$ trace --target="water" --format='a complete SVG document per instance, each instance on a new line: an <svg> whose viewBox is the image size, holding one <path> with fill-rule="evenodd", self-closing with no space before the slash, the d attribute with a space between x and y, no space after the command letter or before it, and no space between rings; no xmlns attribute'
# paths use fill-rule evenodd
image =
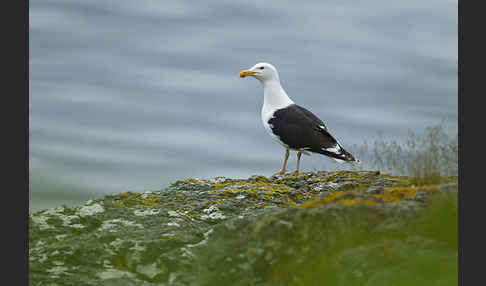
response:
<svg viewBox="0 0 486 286"><path fill-rule="evenodd" d="M75 205L86 200L124 191L141 191L164 188L176 180L191 177L204 178L218 176L247 177L256 174L269 176L280 168L285 150L266 135L260 120L260 110L263 98L261 85L253 78L238 78L238 72L262 61L270 62L278 68L283 87L294 101L316 113L345 147L375 139L379 133L388 138L404 140L410 130L421 132L425 127L442 122L449 135L457 135L457 1L394 1L376 0L359 3L348 1L246 1L71 1L30 1L29 78L29 158L30 212L62 204ZM332 161L323 155L303 156L301 166L304 171L334 168ZM295 156L292 152L288 167L294 169Z"/></svg>

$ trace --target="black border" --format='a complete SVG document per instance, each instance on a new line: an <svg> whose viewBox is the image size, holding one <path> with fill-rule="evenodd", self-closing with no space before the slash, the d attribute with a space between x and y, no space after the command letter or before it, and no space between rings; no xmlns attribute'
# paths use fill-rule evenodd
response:
<svg viewBox="0 0 486 286"><path fill-rule="evenodd" d="M485 122L484 115L485 104L483 103L485 78L485 62L483 54L486 50L486 46L484 42L484 17L484 11L477 1L464 1L458 0L458 99L459 173L459 183L458 260L458 285L484 285L484 245L486 240L484 219L485 201L482 197L485 191L483 178L485 178L484 157L484 126Z"/></svg>
<svg viewBox="0 0 486 286"><path fill-rule="evenodd" d="M2 39L1 43L2 51L2 117L2 148L3 154L2 159L2 203L1 214L3 218L3 227L2 238L4 265L3 272L7 277L1 277L4 285L29 285L29 211L28 207L29 203L28 155L29 113L29 49L29 1L8 1L2 2Z"/></svg>
<svg viewBox="0 0 486 286"><path fill-rule="evenodd" d="M463 28L462 1L458 0L458 141L459 139L458 146L459 165L458 172L458 184L459 188L458 197L459 197L458 202L458 285L464 285L463 268L462 244L461 246L463 233L462 228L463 224L461 222L463 206L462 194L461 190L463 190L462 186L462 161L461 150L463 145L462 142L462 124L463 122L461 117L462 109L462 78L463 74L462 67L463 69L462 60L462 48L463 43L462 40L463 36L462 31Z"/></svg>
<svg viewBox="0 0 486 286"><path fill-rule="evenodd" d="M19 236L11 235L16 244L22 244L23 253L19 253L18 249L9 247L9 251L16 252L6 256L8 268L14 268L13 271L4 271L13 276L12 279L5 278L6 284L26 285L30 285L29 276L29 0L24 1L13 1L9 3L15 3L19 13L15 13L9 9L4 8L5 14L5 19L14 19L14 23L7 25L7 29L16 31L13 42L20 44L12 47L14 49L13 54L18 53L17 57L7 56L12 59L13 65L12 70L16 70L16 74L19 74L20 82L14 80L9 83L13 86L8 93L10 98L15 98L18 109L8 108L12 111L16 113L15 123L21 126L15 126L15 135L7 135L17 138L21 142L15 142L15 147L21 149L16 152L11 151L7 153L14 158L11 166L17 166L13 176L9 176L9 180L15 180L11 185L16 187L5 190L11 192L20 197L21 203L11 204L16 212L9 212L5 219L9 220L15 215L15 228L20 228L22 232L22 240ZM11 233L10 226L5 230L4 234ZM25 274L17 273L19 269L25 269ZM6 124L14 124L10 119ZM19 62L13 59L20 59L20 64Z"/></svg>

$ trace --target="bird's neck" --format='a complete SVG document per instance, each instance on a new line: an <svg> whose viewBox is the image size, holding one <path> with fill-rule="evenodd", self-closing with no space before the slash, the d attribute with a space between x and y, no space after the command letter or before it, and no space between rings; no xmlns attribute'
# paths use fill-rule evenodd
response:
<svg viewBox="0 0 486 286"><path fill-rule="evenodd" d="M278 109L286 107L294 103L288 96L284 89L282 87L279 80L267 80L262 82L264 89L264 98L263 109L269 108L274 109Z"/></svg>

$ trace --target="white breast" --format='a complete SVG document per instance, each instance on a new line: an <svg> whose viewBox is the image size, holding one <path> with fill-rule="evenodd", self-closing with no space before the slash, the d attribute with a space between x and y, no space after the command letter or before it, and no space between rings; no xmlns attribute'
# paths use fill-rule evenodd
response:
<svg viewBox="0 0 486 286"><path fill-rule="evenodd" d="M288 146L281 141L279 137L275 135L272 131L271 126L268 122L274 115L275 111L289 106L294 103L288 96L281 86L279 80L272 80L263 82L264 90L264 102L262 107L261 114L262 123L265 129L272 138L273 139L287 148Z"/></svg>
<svg viewBox="0 0 486 286"><path fill-rule="evenodd" d="M272 138L273 139L284 146L285 147L287 147L287 145L282 142L278 136L273 133L271 124L268 123L268 122L273 116L274 111L270 111L265 109L266 108L262 108L261 116L262 120L262 125L263 123L264 128L267 132Z"/></svg>

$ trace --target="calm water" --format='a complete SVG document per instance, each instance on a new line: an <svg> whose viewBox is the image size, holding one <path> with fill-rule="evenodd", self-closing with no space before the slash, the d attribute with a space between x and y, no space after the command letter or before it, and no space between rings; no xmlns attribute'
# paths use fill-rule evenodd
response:
<svg viewBox="0 0 486 286"><path fill-rule="evenodd" d="M29 134L30 212L62 204L75 205L89 199L123 191L143 191L165 187L176 180L191 177L204 178L218 176L247 177L255 174L270 175L280 168L284 150L266 134L260 120L260 110L263 99L261 85L253 78L239 79L238 72L261 61L270 62L278 68L283 87L294 101L308 108L321 117L335 136L346 146L374 140L380 132L386 138L403 140L410 130L421 132L427 126L442 122L449 135L457 135L457 1L391 1L387 0L355 1L307 1L303 4L296 1L166 1L32 0L30 4L30 82L30 125ZM303 171L334 168L331 160L319 155L302 158ZM289 168L294 169L295 156L292 152Z"/></svg>

